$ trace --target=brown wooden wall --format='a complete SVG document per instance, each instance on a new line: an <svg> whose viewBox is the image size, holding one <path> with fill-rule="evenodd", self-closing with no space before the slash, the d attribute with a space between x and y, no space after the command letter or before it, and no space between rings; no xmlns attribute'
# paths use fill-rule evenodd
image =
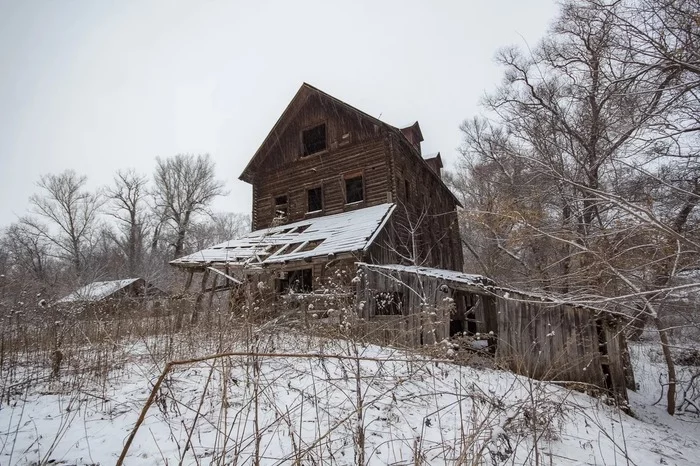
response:
<svg viewBox="0 0 700 466"><path fill-rule="evenodd" d="M392 134L390 144L392 157L390 168L392 175L393 192L398 204L394 218L394 223L397 236L397 244L404 247L403 254L412 255L408 249L413 240L418 241L420 254L415 263L432 267L463 271L463 257L459 231L456 202L429 166L416 156L411 147L405 140ZM421 226L415 235L410 232L416 224ZM426 213L422 222L418 220Z"/></svg>
<svg viewBox="0 0 700 466"><path fill-rule="evenodd" d="M442 291L438 282L412 273L375 271L362 267L357 288L357 304L358 316L367 323L367 332L386 332L392 339L384 342L404 346L414 347L423 344L433 344L449 337L450 314L453 308L449 294ZM376 294L382 292L398 292L403 294L403 316L377 316Z"/></svg>
<svg viewBox="0 0 700 466"><path fill-rule="evenodd" d="M253 229L267 228L274 217L274 196L287 195L290 200L288 222L304 220L307 209L307 189L323 186L323 215L327 215L388 202L387 191L391 191L388 167L388 146L386 140L386 129L317 96L311 96L272 145L253 182ZM326 124L327 150L320 153L302 157L301 132L322 123ZM364 174L364 202L346 206L344 177L349 174Z"/></svg>
<svg viewBox="0 0 700 466"><path fill-rule="evenodd" d="M599 387L606 387L605 369L609 372L608 387L626 400L625 357L626 345L621 327L613 319L598 315L593 310L549 303L533 303L522 297L510 296L511 299L498 299L498 338L497 359L517 373L544 380L571 381L589 383ZM511 298L524 299L517 302Z"/></svg>
<svg viewBox="0 0 700 466"><path fill-rule="evenodd" d="M256 182L254 193L254 229L262 229L270 226L274 217L274 197L286 194L289 202L289 210L288 223L307 219L307 189L323 186L323 212L315 215L329 215L371 206L386 203L389 181L386 162L384 140L377 138L319 156L308 156L273 172L262 175ZM345 175L359 173L363 174L364 192L364 202L345 205Z"/></svg>

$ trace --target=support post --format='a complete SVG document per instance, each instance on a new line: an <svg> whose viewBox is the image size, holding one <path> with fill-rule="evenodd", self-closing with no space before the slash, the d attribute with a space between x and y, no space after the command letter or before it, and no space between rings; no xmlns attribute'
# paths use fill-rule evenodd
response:
<svg viewBox="0 0 700 466"><path fill-rule="evenodd" d="M202 304L209 276L209 269L204 269L202 278L201 283L200 290L197 294L195 301L194 308L192 314L190 324L194 325L198 322Z"/></svg>

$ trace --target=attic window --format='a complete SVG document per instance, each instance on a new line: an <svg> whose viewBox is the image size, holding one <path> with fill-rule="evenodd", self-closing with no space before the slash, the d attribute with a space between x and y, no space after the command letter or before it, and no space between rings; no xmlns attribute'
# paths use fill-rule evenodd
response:
<svg viewBox="0 0 700 466"><path fill-rule="evenodd" d="M318 187L307 190L308 203L307 212L314 212L321 211L323 207L323 198L322 187Z"/></svg>
<svg viewBox="0 0 700 466"><path fill-rule="evenodd" d="M302 139L303 151L302 156L308 156L326 150L327 146L326 142L326 126L325 123L303 131L302 132Z"/></svg>
<svg viewBox="0 0 700 466"><path fill-rule="evenodd" d="M346 194L346 204L363 201L364 197L363 182L363 178L362 175L350 178L346 178L345 182Z"/></svg>

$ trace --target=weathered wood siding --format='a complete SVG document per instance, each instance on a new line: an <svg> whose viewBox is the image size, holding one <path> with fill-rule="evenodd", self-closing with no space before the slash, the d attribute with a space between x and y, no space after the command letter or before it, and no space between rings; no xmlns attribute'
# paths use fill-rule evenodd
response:
<svg viewBox="0 0 700 466"><path fill-rule="evenodd" d="M359 317L366 322L369 334L379 331L391 336L390 340L385 339L385 343L397 344L414 347L423 344L433 344L449 337L450 316L454 309L453 301L449 292L441 291L439 282L411 273L404 273L395 271L388 273L372 271L362 267L357 289L358 295L357 308ZM382 316L377 314L377 293L398 292L402 297L402 315Z"/></svg>
<svg viewBox="0 0 700 466"><path fill-rule="evenodd" d="M613 319L599 314L592 310L548 303L532 303L526 297L510 296L511 299L498 299L498 342L496 357L498 361L517 373L544 380L582 382L609 389L626 400L626 389L624 359L625 344L620 325Z"/></svg>
<svg viewBox="0 0 700 466"><path fill-rule="evenodd" d="M402 249L402 254L412 257L411 247L413 240L418 243L418 256L415 261L426 266L459 271L463 270L463 257L459 231L456 202L439 178L415 152L410 144L395 134L390 135L392 186L393 192L398 204L395 214L394 226L397 237L397 243ZM417 224L419 229L412 233Z"/></svg>
<svg viewBox="0 0 700 466"><path fill-rule="evenodd" d="M263 166L258 169L253 184L253 229L267 228L274 217L274 200L276 196L287 195L289 202L288 222L303 220L307 214L307 189L323 186L323 212L311 215L327 215L393 201L386 193L391 191L385 129L366 120L318 96L311 96L284 130L270 147ZM301 134L303 130L322 123L326 125L327 149L317 154L302 157ZM364 202L346 205L344 176L362 174L364 178Z"/></svg>

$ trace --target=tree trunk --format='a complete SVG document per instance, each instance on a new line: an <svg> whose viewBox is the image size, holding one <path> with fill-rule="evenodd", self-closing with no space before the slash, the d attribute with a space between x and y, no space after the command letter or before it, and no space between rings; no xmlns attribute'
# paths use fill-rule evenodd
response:
<svg viewBox="0 0 700 466"><path fill-rule="evenodd" d="M668 414L672 416L675 414L676 404L676 376L675 365L671 354L667 332L660 319L657 315L654 319L655 324L659 333L663 355L668 371L667 409Z"/></svg>

